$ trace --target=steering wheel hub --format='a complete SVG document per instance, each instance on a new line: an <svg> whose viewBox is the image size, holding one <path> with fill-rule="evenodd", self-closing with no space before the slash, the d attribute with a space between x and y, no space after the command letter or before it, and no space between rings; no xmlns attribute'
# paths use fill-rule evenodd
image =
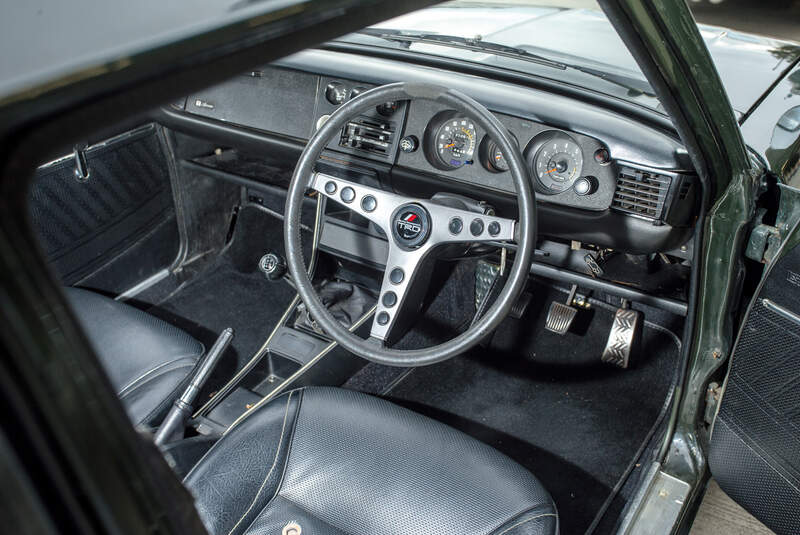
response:
<svg viewBox="0 0 800 535"><path fill-rule="evenodd" d="M430 217L425 208L416 203L409 203L398 208L394 213L392 217L392 234L394 239L399 246L405 249L414 249L419 247L425 243L429 236L431 231L431 224Z"/></svg>

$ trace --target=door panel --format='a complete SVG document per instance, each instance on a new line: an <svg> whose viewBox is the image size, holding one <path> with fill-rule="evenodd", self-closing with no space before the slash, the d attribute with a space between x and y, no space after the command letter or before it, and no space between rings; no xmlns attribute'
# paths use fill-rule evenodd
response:
<svg viewBox="0 0 800 535"><path fill-rule="evenodd" d="M179 241L166 152L159 130L153 125L146 125L89 148L85 155L90 175L86 181L79 181L74 174L75 160L70 156L39 168L32 183L30 195L30 213L48 262L66 285L80 285L113 294L121 292L169 265L176 258Z"/></svg>
<svg viewBox="0 0 800 535"><path fill-rule="evenodd" d="M773 263L760 286L739 334L720 406L713 425L709 456L711 471L722 489L777 534L800 534L800 407L800 247L794 247Z"/></svg>

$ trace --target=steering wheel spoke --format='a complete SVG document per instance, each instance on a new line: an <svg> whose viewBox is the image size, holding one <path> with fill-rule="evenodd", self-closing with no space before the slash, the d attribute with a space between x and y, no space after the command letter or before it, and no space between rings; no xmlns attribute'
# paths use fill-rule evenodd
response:
<svg viewBox="0 0 800 535"><path fill-rule="evenodd" d="M390 230L390 218L397 208L408 201L405 197L323 173L313 173L310 187L314 190L339 204L373 222L387 234Z"/></svg>
<svg viewBox="0 0 800 535"><path fill-rule="evenodd" d="M435 246L446 243L473 242L492 242L515 241L516 221L491 215L486 215L466 210L454 208L429 201L418 201L428 211L431 221L431 245Z"/></svg>
<svg viewBox="0 0 800 535"><path fill-rule="evenodd" d="M420 308L430 278L431 264L427 255L429 247L412 250L404 250L390 242L386 267L370 334L372 338L381 340L387 345L391 345L414 319Z"/></svg>

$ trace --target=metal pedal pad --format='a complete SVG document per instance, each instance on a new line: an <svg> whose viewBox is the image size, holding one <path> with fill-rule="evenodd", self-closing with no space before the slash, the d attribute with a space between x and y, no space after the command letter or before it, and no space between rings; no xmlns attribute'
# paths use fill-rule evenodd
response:
<svg viewBox="0 0 800 535"><path fill-rule="evenodd" d="M628 368L631 356L634 352L640 338L641 332L641 312L628 308L627 302L623 302L623 307L617 309L607 343L602 355L601 360L608 363L613 364L622 368Z"/></svg>
<svg viewBox="0 0 800 535"><path fill-rule="evenodd" d="M477 264L475 270L475 308L478 309L487 297L497 277L499 276L500 266L480 259Z"/></svg>
<svg viewBox="0 0 800 535"><path fill-rule="evenodd" d="M524 291L520 296L515 303L509 313L509 317L516 319L521 319L525 313L528 307L531 302L533 297L530 292Z"/></svg>
<svg viewBox="0 0 800 535"><path fill-rule="evenodd" d="M571 306L577 290L577 285L573 285L568 296L566 303L561 303L554 301L551 304L546 318L545 329L563 336L568 331L572 324L577 313L577 309Z"/></svg>

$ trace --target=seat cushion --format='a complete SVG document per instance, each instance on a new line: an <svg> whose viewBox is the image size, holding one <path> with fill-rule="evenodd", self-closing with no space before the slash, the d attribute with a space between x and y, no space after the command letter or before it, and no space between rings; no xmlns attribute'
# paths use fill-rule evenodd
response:
<svg viewBox="0 0 800 535"><path fill-rule="evenodd" d="M134 424L156 425L184 386L190 373L204 352L203 345L183 331L153 316L133 307L87 290L66 287L65 292L76 316L106 371L112 384L123 403Z"/></svg>
<svg viewBox="0 0 800 535"><path fill-rule="evenodd" d="M539 481L522 466L490 447L450 427L386 401L357 392L334 388L309 388L292 391L250 413L224 435L186 477L185 484L195 496L198 509L211 535L277 534L294 521L304 534L428 535L432 533L496 535L557 534L559 520L552 500Z"/></svg>

